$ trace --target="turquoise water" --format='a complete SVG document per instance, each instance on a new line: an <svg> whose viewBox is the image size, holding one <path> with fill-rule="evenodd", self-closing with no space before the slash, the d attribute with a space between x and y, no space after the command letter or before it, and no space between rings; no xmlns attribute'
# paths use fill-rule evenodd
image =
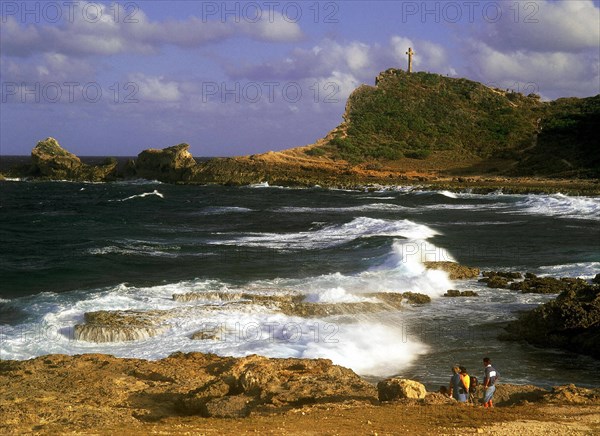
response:
<svg viewBox="0 0 600 436"><path fill-rule="evenodd" d="M178 350L212 352L229 355L263 354L268 356L326 357L368 376L404 375L423 380L429 387L447 383L450 365L459 362L479 373L481 356L490 355L506 381L551 385L567 382L600 385L600 364L591 358L553 350L540 350L524 344L497 342L503 324L521 310L532 308L551 297L485 289L474 281L450 282L442 273L423 270L422 260L451 260L485 269L506 269L558 276L593 277L600 269L600 199L584 197L423 192L402 188L372 192L266 187L178 186L142 181L101 184L53 182L5 182L0 184L0 359L24 359L47 353L103 352L123 356L159 358ZM362 301L364 292L424 292L434 297L431 305L378 314L306 319L291 317L262 308L241 311L224 306L201 319L192 306L185 315L170 297L174 293L216 291L278 294L303 293L309 301L335 302ZM96 344L73 340L69 332L83 319L83 312L102 309L172 309L180 311L167 321L168 329L157 337L130 343ZM191 341L188 335L206 320L226 324L231 334L219 341ZM477 289L480 298L448 299L439 296L448 288ZM249 337L248 325L261 331L260 337Z"/></svg>

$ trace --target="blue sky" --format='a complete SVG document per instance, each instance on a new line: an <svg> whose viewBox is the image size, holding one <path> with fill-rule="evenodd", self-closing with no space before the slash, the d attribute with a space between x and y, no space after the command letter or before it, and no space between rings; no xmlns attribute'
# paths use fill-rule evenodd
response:
<svg viewBox="0 0 600 436"><path fill-rule="evenodd" d="M0 155L28 154L37 141L52 135L66 148L79 155L132 156L149 147L161 148L187 141L194 156L226 156L267 152L313 143L341 122L345 101L354 88L363 83L373 85L377 73L391 67L407 68L406 51L410 45L416 53L413 69L475 80L486 84L527 93L536 92L546 99L573 96L583 97L600 94L600 2L589 0L545 1L266 1L262 2L164 1L103 2L71 1L4 1L0 2Z"/></svg>

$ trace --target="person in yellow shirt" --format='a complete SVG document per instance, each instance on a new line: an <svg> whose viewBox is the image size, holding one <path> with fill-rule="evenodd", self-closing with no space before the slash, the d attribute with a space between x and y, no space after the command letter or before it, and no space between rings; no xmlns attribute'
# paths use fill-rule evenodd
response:
<svg viewBox="0 0 600 436"><path fill-rule="evenodd" d="M463 366L459 366L460 372L460 379L466 394L467 400L470 398L469 392L470 388L471 380L466 368Z"/></svg>

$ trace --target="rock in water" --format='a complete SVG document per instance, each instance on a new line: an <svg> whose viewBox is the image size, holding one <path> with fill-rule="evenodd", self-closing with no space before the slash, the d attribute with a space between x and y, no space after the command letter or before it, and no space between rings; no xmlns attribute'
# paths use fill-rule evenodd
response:
<svg viewBox="0 0 600 436"><path fill-rule="evenodd" d="M455 262L443 261L427 261L423 263L427 269L435 269L444 271L448 273L451 280L457 280L475 278L479 276L480 270L477 268L465 266L459 264Z"/></svg>
<svg viewBox="0 0 600 436"><path fill-rule="evenodd" d="M158 311L137 312L135 311L99 311L95 312L89 312L84 314L85 324L74 325L74 339L92 342L117 342L141 340L154 336L164 331L164 327L160 325L160 318L162 314Z"/></svg>
<svg viewBox="0 0 600 436"><path fill-rule="evenodd" d="M524 340L537 346L562 348L600 358L600 286L588 284L564 291L554 300L544 304L531 311L521 314L517 320L510 323L506 326L507 334L501 335L499 339L510 340Z"/></svg>
<svg viewBox="0 0 600 436"><path fill-rule="evenodd" d="M133 170L137 177L171 183L182 182L188 182L192 180L196 172L197 164L190 152L188 150L190 145L184 143L177 145L165 148L161 150L157 149L148 149L141 152L133 165Z"/></svg>
<svg viewBox="0 0 600 436"><path fill-rule="evenodd" d="M415 381L397 377L395 377L380 381L377 385L379 401L390 401L402 399L424 399L426 395L426 390L424 385Z"/></svg>
<svg viewBox="0 0 600 436"><path fill-rule="evenodd" d="M104 181L113 179L116 175L117 161L113 159L107 161L105 165L99 166L92 166L84 164L77 156L62 148L56 139L49 137L42 141L39 141L32 151L31 156L31 166L29 171L30 175L47 179L56 180L87 181Z"/></svg>

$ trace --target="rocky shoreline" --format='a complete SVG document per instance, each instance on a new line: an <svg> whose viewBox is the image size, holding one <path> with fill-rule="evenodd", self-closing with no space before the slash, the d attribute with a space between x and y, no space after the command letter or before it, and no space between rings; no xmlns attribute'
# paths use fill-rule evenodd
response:
<svg viewBox="0 0 600 436"><path fill-rule="evenodd" d="M316 410L326 410L332 419L339 411L354 410L356 420L369 413L387 413L390 407L403 408L411 413L439 413L452 414L456 407L473 409L470 413L479 414L478 407L461 405L440 394L426 391L419 382L401 379L388 379L375 386L362 379L349 369L338 366L325 359L272 359L254 355L241 358L221 357L212 354L190 353L177 353L157 361L117 358L107 355L94 354L73 356L51 355L24 361L0 361L0 408L3 417L0 423L1 433L103 432L109 429L131 429L139 433L159 425L169 434L178 431L184 422L198 427L215 426L214 418L236 418L243 427L244 421L266 417L280 423L299 412L303 415ZM600 409L600 389L586 389L568 385L547 390L527 385L523 386L499 384L496 396L497 411L508 408L517 420L519 405L554 407L562 405ZM293 434L311 434L311 428L297 428ZM393 432L399 425L398 421L381 430ZM447 418L442 424L451 427L456 424ZM344 425L337 429L345 434ZM399 388L390 390L391 385Z"/></svg>
<svg viewBox="0 0 600 436"><path fill-rule="evenodd" d="M456 175L424 166L421 161L407 162L405 167L370 163L351 164L347 162L308 155L307 151L321 144L325 139L310 146L277 152L231 158L214 158L198 163L189 152L189 144L181 144L161 149L148 149L141 152L136 159L130 160L123 168L119 168L114 158L108 158L100 165L86 165L76 156L61 147L55 138L47 138L34 146L30 163L14 167L5 174L0 174L0 182L6 178L36 180L59 180L89 182L107 182L126 179L144 179L176 184L213 184L237 186L266 183L272 186L340 188L345 189L384 189L388 187L409 186L423 190L446 190L458 192L464 191L483 194L499 191L509 194L546 194L559 192L575 195L600 195L600 179L560 179L537 177L505 177L489 175Z"/></svg>
<svg viewBox="0 0 600 436"><path fill-rule="evenodd" d="M330 432L338 434L356 434L357 429L388 434L400 431L457 434L489 432L493 434L537 434L555 430L559 411L562 417L559 429L572 428L572 433L600 431L600 388L590 389L569 385L545 389L530 385L499 384L495 398L496 410L488 411L474 405L462 405L437 392L427 392L422 380L409 380L396 377L373 384L353 372L326 359L269 358L255 355L237 358L210 354L178 352L158 361L123 358L100 354L44 356L25 361L0 361L0 432L48 434L75 432L107 434L126 431L133 434L190 432L241 433L255 431L278 434L323 434L307 426L315 416L326 421ZM507 326L507 340L524 340L539 346L560 347L594 356L600 345L600 274L591 281L570 278L552 279L511 271L483 271L450 262L432 262L425 266L446 271L453 279L480 280L492 289L558 294L557 298L521 316ZM370 302L332 304L309 302L303 294L274 295L246 292L195 292L173 295L173 301L184 303L180 308L158 311L102 311L86 313L84 323L74 327L75 339L99 342L139 340L163 332L163 321L178 310L199 310L198 315L210 320L210 312L224 304L246 307L256 305L300 317L322 317L401 310L404 304L428 304L428 296L416 293L386 293L360 294ZM218 340L224 332L215 327L193 333L194 340ZM477 297L476 293L450 289L445 297ZM196 307L188 303L200 300L211 304ZM580 417L575 428L569 423L572 416ZM423 421L423 416L436 418Z"/></svg>

